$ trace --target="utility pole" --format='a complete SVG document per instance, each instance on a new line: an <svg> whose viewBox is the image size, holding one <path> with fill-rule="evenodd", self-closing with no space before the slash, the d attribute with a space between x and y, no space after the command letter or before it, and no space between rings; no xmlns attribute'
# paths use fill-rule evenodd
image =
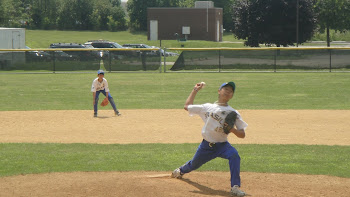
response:
<svg viewBox="0 0 350 197"><path fill-rule="evenodd" d="M296 45L298 48L299 36L299 0L297 0L296 7Z"/></svg>

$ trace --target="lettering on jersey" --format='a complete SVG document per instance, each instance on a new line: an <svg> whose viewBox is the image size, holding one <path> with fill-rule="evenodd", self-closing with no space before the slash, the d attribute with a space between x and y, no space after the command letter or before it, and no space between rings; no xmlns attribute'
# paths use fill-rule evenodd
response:
<svg viewBox="0 0 350 197"><path fill-rule="evenodd" d="M206 120L209 116L210 117L215 120L219 122L221 126L216 127L215 130L216 132L221 134L224 135L228 135L224 133L223 126L224 122L224 118L223 118L218 114L211 112L206 112L205 116ZM222 112L219 113L223 115L224 115L227 113L224 111Z"/></svg>
<svg viewBox="0 0 350 197"><path fill-rule="evenodd" d="M225 120L217 114L215 113L210 113L210 117L211 117L215 120L219 122L221 124L223 124L223 120Z"/></svg>
<svg viewBox="0 0 350 197"><path fill-rule="evenodd" d="M215 128L215 130L216 132L225 134L224 131L223 127L219 127Z"/></svg>

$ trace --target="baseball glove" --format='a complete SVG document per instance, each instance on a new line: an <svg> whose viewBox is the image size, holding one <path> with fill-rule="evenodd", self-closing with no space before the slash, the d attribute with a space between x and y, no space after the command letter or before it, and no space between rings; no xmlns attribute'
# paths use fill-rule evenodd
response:
<svg viewBox="0 0 350 197"><path fill-rule="evenodd" d="M109 102L107 97L102 101L101 106L105 106L108 105Z"/></svg>
<svg viewBox="0 0 350 197"><path fill-rule="evenodd" d="M230 131L234 126L235 122L237 118L237 113L235 111L231 111L226 117L225 119L224 126L223 128L225 133L228 134L230 133Z"/></svg>

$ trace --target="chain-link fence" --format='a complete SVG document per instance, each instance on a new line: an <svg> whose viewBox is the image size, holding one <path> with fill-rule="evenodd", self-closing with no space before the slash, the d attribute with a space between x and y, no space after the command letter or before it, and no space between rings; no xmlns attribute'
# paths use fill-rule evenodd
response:
<svg viewBox="0 0 350 197"><path fill-rule="evenodd" d="M11 72L94 72L99 69L103 69L110 72L350 72L350 48L309 48L182 48L154 49L145 48L131 49L60 49L26 49L10 50L0 49L0 72L4 73Z"/></svg>
<svg viewBox="0 0 350 197"><path fill-rule="evenodd" d="M180 55L174 63L170 64L165 60L164 72L255 72L307 72L311 71L322 72L350 72L350 48L313 48L307 47L309 48L207 48L203 49L197 48L169 48L168 51L180 51Z"/></svg>
<svg viewBox="0 0 350 197"><path fill-rule="evenodd" d="M80 49L65 49L16 49L10 50L0 49L0 71L17 72L54 72L52 73L61 72L94 72L99 69L103 69L110 72L161 72L161 60L162 54L160 53L160 49Z"/></svg>

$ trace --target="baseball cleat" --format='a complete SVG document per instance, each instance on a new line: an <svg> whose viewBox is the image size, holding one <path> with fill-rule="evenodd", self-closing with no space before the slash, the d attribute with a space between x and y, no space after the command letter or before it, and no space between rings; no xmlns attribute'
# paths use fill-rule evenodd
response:
<svg viewBox="0 0 350 197"><path fill-rule="evenodd" d="M241 191L239 186L238 185L234 185L231 189L231 195L234 196L244 196L247 194L245 192Z"/></svg>
<svg viewBox="0 0 350 197"><path fill-rule="evenodd" d="M172 173L171 176L173 178L181 179L183 174L181 173L180 168L175 169Z"/></svg>
<svg viewBox="0 0 350 197"><path fill-rule="evenodd" d="M116 116L121 116L122 114L118 112L120 111L118 111L116 112L115 113Z"/></svg>
<svg viewBox="0 0 350 197"><path fill-rule="evenodd" d="M94 114L94 117L97 117L97 114Z"/></svg>

